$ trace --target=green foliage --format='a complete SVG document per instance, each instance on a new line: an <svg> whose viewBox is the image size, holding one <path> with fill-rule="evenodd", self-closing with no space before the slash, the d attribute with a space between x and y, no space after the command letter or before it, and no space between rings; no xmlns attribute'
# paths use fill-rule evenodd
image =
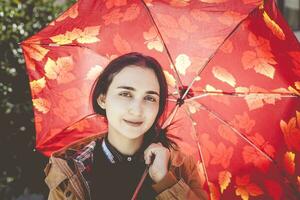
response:
<svg viewBox="0 0 300 200"><path fill-rule="evenodd" d="M39 0L0 0L0 117L1 123L0 138L0 199L11 199L30 189L31 192L46 193L47 189L43 181L44 176L43 169L47 159L39 153L34 151L35 139L35 135L31 97L29 87L29 81L26 73L24 60L21 49L18 43L32 35L44 27L75 1Z"/></svg>

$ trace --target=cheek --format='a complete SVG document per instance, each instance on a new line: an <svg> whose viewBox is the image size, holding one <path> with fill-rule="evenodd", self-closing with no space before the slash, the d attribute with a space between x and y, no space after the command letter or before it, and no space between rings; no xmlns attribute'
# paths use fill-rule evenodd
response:
<svg viewBox="0 0 300 200"><path fill-rule="evenodd" d="M149 117L150 118L154 121L158 113L159 108L158 104L157 106L155 105L156 106L151 106L148 108L147 109L147 114Z"/></svg>

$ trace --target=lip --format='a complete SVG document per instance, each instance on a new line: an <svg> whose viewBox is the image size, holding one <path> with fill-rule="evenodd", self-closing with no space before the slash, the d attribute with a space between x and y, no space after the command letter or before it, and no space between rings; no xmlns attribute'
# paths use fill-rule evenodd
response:
<svg viewBox="0 0 300 200"><path fill-rule="evenodd" d="M143 122L139 121L131 121L123 119L124 121L125 122L131 126L137 127L141 125Z"/></svg>

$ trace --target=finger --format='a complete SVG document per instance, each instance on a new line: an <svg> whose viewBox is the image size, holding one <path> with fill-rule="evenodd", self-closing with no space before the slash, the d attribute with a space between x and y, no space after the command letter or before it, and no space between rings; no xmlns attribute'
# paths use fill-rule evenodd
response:
<svg viewBox="0 0 300 200"><path fill-rule="evenodd" d="M144 151L144 155L145 163L147 164L151 164L158 152L162 151L162 150L166 148L160 143L153 143L148 146L148 148Z"/></svg>

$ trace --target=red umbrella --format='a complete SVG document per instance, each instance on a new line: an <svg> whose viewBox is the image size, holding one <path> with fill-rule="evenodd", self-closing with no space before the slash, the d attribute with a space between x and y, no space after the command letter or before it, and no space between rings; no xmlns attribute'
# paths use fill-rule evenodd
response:
<svg viewBox="0 0 300 200"><path fill-rule="evenodd" d="M168 80L170 93L167 123L176 120L176 126L169 133L183 139L177 142L187 154L193 154L198 159L199 175L204 177L208 184L212 199L295 199L300 187L300 160L298 156L300 149L300 46L292 32L279 13L273 0L268 1L256 0L170 0L120 1L80 0L62 15L37 34L22 42L22 46L29 76L34 108L36 131L36 148L47 156L68 144L84 137L106 131L105 119L94 115L89 100L90 91L94 80L112 58L125 53L136 51L155 57L164 66L165 74Z"/></svg>

